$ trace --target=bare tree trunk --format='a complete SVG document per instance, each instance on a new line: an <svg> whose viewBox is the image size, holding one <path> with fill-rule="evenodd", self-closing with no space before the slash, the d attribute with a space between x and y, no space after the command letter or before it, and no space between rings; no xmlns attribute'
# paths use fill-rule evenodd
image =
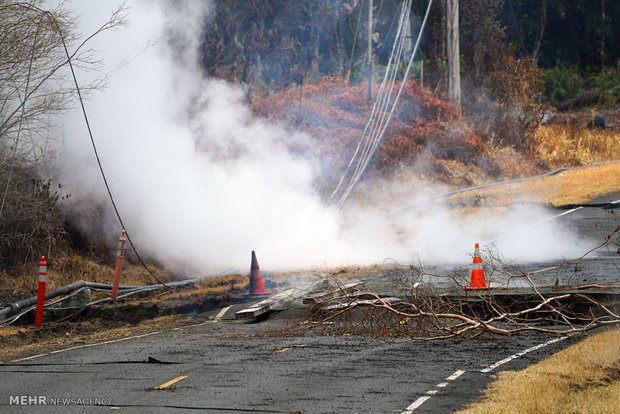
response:
<svg viewBox="0 0 620 414"><path fill-rule="evenodd" d="M368 102L371 103L372 101L372 78L373 74L372 51L372 31L373 23L372 25L373 17L373 0L369 0L368 15L368 28L367 51L368 73Z"/></svg>
<svg viewBox="0 0 620 414"><path fill-rule="evenodd" d="M411 24L411 19L407 19L405 23L405 30L404 51L404 56L408 56L412 53L413 47L413 40Z"/></svg>
<svg viewBox="0 0 620 414"><path fill-rule="evenodd" d="M460 71L459 32L459 12L458 10L459 4L458 0L447 0L446 17L446 29L448 77L448 95L454 105L460 108L461 100Z"/></svg>
<svg viewBox="0 0 620 414"><path fill-rule="evenodd" d="M605 0L601 0L602 11L601 18L601 49L600 53L601 57L601 67L602 69L605 65L606 61L605 50L606 37L605 18L606 18L605 13Z"/></svg>
<svg viewBox="0 0 620 414"><path fill-rule="evenodd" d="M421 59L420 64L420 83L423 87L424 85L424 59Z"/></svg>
<svg viewBox="0 0 620 414"><path fill-rule="evenodd" d="M537 63L538 57L544 30L546 24L547 12L547 0L542 0L541 5L539 21L537 34L534 48L532 56L534 63Z"/></svg>
<svg viewBox="0 0 620 414"><path fill-rule="evenodd" d="M318 22L313 23L312 35L312 39L313 43L312 50L312 55L310 69L310 76L311 82L315 83L319 81L320 76L319 69L319 51L320 35L320 31L318 27Z"/></svg>
<svg viewBox="0 0 620 414"><path fill-rule="evenodd" d="M483 75L482 70L483 65L484 61L484 55L482 42L479 41L475 43L475 47L473 55L474 77L475 82L477 85L481 84Z"/></svg>
<svg viewBox="0 0 620 414"><path fill-rule="evenodd" d="M247 102L251 104L251 95L252 89L256 76L257 67L256 63L258 59L255 53L252 53L247 59L245 63L243 68L241 82L246 85L245 87L245 97Z"/></svg>
<svg viewBox="0 0 620 414"><path fill-rule="evenodd" d="M337 10L334 23L334 32L336 36L336 57L335 73L337 73L341 76L346 77L344 60L346 55L344 44L344 22L342 8L342 2L338 1L336 4Z"/></svg>

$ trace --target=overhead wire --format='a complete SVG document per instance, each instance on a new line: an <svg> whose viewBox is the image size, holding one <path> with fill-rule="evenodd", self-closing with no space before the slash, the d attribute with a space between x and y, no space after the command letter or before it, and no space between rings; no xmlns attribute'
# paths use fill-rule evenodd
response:
<svg viewBox="0 0 620 414"><path fill-rule="evenodd" d="M136 256L140 263L146 270L152 278L162 285L169 289L172 289L168 285L160 280L145 263L135 246L123 221L113 196L105 173L98 152L86 111L78 81L77 80L71 58L64 37L56 20L48 10L44 12L57 28L61 40L67 57L67 61L69 65L81 107L96 160L110 200L119 222L122 228L125 232L126 237Z"/></svg>
<svg viewBox="0 0 620 414"><path fill-rule="evenodd" d="M386 106L389 102L396 72L392 67L392 61L398 61L402 52L401 46L403 39L401 39L402 27L408 15L411 5L411 0L407 0L403 2L400 12L399 21L396 35L388 62L386 71L377 96L372 109L371 114L356 148L353 155L350 160L335 189L327 201L329 205L332 199L339 191L353 164L356 160L362 148L360 159L364 159L375 131L377 122L377 112L384 112ZM386 86L390 91L389 95L385 95ZM362 164L358 160L358 166ZM353 175L357 174L357 168Z"/></svg>
<svg viewBox="0 0 620 414"><path fill-rule="evenodd" d="M395 97L386 120L385 114L382 110L381 119L380 130L374 138L370 147L367 151L364 158L360 160L356 169L356 173L352 178L349 185L340 199L337 205L340 209L345 202L364 172L382 140L386 130L393 116L394 112L403 90L410 72L412 64L419 46L421 39L429 14L432 4L432 0L429 0L427 10L418 35L416 43L413 50L397 95ZM404 44L405 36L401 36L401 49ZM393 70L395 74L397 69Z"/></svg>
<svg viewBox="0 0 620 414"><path fill-rule="evenodd" d="M390 72L391 63L394 58L394 52L399 42L399 35L402 28L402 23L404 20L404 16L411 3L410 0L403 3L401 10L397 32L395 40L393 44L392 49L385 74L376 100L373 106L369 120L364 129L355 151L348 164L336 188L327 201L327 204L329 204L342 185L351 167L355 161L363 143L364 145L360 159L363 158L370 139L368 134L369 126L372 134L376 120L375 117L378 107L384 100L384 93L387 79ZM390 74L390 84L392 81L392 77Z"/></svg>
<svg viewBox="0 0 620 414"><path fill-rule="evenodd" d="M386 110L389 104L398 69L397 68L402 56L405 37L400 35L403 27L402 23L408 19L410 9L408 7L401 16L399 24L399 30L397 31L398 45L395 57L393 58L394 62L394 70L386 70L384 81L387 79L387 87L381 88L380 93L377 99L379 109L373 115L378 113L379 119L373 120L370 133L370 137L374 136L380 125L382 125L385 118ZM367 146L361 158L364 160L368 158L371 146ZM354 175L355 176L359 175L362 163L358 163ZM388 69L392 67L392 55L388 63ZM369 141L374 142L371 138Z"/></svg>
<svg viewBox="0 0 620 414"><path fill-rule="evenodd" d="M390 25L386 33L385 38L386 40L390 38L394 24L397 19L397 15L395 14L392 18L390 24ZM381 56L385 47L388 43L387 41L384 41L381 46L378 53L377 52L377 56Z"/></svg>
<svg viewBox="0 0 620 414"><path fill-rule="evenodd" d="M483 185L467 187L436 195L425 199L414 201L389 212L378 218L388 218L397 215L418 205L459 194L463 193L502 185L519 183L523 182L551 176L566 171L584 169L596 166L618 163L620 163L620 160L610 160L577 167L563 167L541 174L533 176L501 181L488 183Z"/></svg>
<svg viewBox="0 0 620 414"><path fill-rule="evenodd" d="M396 97L392 101L392 94L403 53L406 35L403 31L403 27L408 20L411 7L411 0L405 0L402 6L397 31L383 81L372 109L371 114L353 155L350 160L335 189L327 200L326 204L330 204L337 194L341 192L336 203L336 208L341 209L364 172L382 140L386 130L392 118L408 77L423 34L432 4L432 0L429 1L423 21L413 50ZM348 177L348 183L345 189L340 190ZM356 164L351 175L351 167Z"/></svg>

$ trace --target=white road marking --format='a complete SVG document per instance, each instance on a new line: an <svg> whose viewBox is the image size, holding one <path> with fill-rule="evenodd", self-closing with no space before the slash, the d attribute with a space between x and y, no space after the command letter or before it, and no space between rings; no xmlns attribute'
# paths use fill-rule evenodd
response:
<svg viewBox="0 0 620 414"><path fill-rule="evenodd" d="M108 344L116 343L133 339L137 339L161 333L164 331L158 331L154 332L138 335L100 342L91 344L87 344L70 347L49 352L18 359L10 361L11 363L27 361L30 360L59 353L85 348ZM183 328L188 328L218 322L230 308L231 306L224 308L216 315L215 319L204 323L175 328L172 330L177 330Z"/></svg>
<svg viewBox="0 0 620 414"><path fill-rule="evenodd" d="M520 357L528 353L547 346L565 339L568 337L559 337L561 338L556 338L541 344L535 346L510 356L504 359L493 364L486 368L481 370L482 373L487 373L496 368L504 364Z"/></svg>
<svg viewBox="0 0 620 414"><path fill-rule="evenodd" d="M446 378L446 380L451 381L455 380L456 379L460 376L466 372L462 370L458 370L450 376Z"/></svg>
<svg viewBox="0 0 620 414"><path fill-rule="evenodd" d="M107 344L116 343L132 339L136 339L145 337L161 333L161 331L156 331L158 332L153 332L135 336L127 337L111 340L90 344L86 344L57 350L28 357L13 360L10 362L20 362L29 360L41 357L64 352L79 349L85 348Z"/></svg>
<svg viewBox="0 0 620 414"><path fill-rule="evenodd" d="M216 316L214 320L214 322L218 322L231 307L232 306L228 306L228 307L223 308Z"/></svg>
<svg viewBox="0 0 620 414"><path fill-rule="evenodd" d="M520 357L528 353L568 338L568 336L564 337L556 338L532 347L501 360L479 371L482 373L487 373L504 364ZM411 414L425 402L431 398L431 396L437 394L441 388L445 388L450 384L447 382L442 382L437 384L435 389L427 391L425 396L420 397L404 410L400 414ZM462 370L458 370L445 379L447 381L454 381L467 371Z"/></svg>
<svg viewBox="0 0 620 414"><path fill-rule="evenodd" d="M419 398L400 414L410 414L425 402L432 397L429 396L424 396Z"/></svg>
<svg viewBox="0 0 620 414"><path fill-rule="evenodd" d="M535 346L510 356L487 367L479 371L482 373L487 373L495 369L500 366L520 357L528 353L542 348L565 339L569 337L560 337ZM584 208L580 206L550 217L544 220L516 231L507 234L488 241L491 242L504 238L529 228L533 227ZM401 414L410 414L421 405L429 399L431 395L437 394L438 390L427 390L427 395L419 398L405 410ZM459 370L446 379L449 380L454 380L464 373L466 371ZM437 385L436 387L445 388L449 383L444 382ZM620 200L611 201L611 204L619 204ZM536 272L540 272L552 269L553 268L547 268Z"/></svg>

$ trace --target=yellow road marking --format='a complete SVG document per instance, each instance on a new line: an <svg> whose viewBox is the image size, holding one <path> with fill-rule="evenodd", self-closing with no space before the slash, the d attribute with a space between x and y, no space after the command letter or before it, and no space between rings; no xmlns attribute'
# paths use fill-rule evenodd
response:
<svg viewBox="0 0 620 414"><path fill-rule="evenodd" d="M534 274L546 271L551 270L558 268L558 266L553 266L551 267L550 267L542 269L535 271L527 273L529 274Z"/></svg>
<svg viewBox="0 0 620 414"><path fill-rule="evenodd" d="M300 345L295 345L292 347L287 347L279 349L273 349L273 352L285 352L290 350L294 348L302 348L308 346L305 344L298 344Z"/></svg>
<svg viewBox="0 0 620 414"><path fill-rule="evenodd" d="M155 386L154 389L163 389L168 387L171 385L188 377L189 376L180 376L178 377L173 379L165 383L158 386Z"/></svg>

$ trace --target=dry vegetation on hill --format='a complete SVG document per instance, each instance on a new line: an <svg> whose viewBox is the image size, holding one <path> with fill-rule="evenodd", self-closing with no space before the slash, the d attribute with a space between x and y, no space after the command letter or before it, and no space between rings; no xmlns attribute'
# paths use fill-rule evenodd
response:
<svg viewBox="0 0 620 414"><path fill-rule="evenodd" d="M489 121L473 117L459 117L454 106L436 96L417 81L409 80L405 88L397 112L375 157L373 167L367 174L366 179L397 175L408 180L423 179L456 187L476 185L486 182L530 176L560 167L580 166L602 161L620 159L620 131L613 129L586 129L587 116L562 117L550 125L536 125L527 141L529 145L516 148L510 139L496 140L496 136L489 131L487 136L481 136L474 132L486 130L479 124ZM367 102L365 92L367 86L363 83L353 86L346 86L343 80L326 76L318 84L292 88L283 92L254 99L253 108L256 115L285 122L290 127L307 132L316 139L316 145L309 143L302 150L321 160L329 171L342 171L352 155L366 125L372 108ZM339 176L334 174L319 184L323 193L332 188ZM508 131L507 123L520 123L519 119L505 120L501 121ZM610 111L608 117L614 121L618 114Z"/></svg>

